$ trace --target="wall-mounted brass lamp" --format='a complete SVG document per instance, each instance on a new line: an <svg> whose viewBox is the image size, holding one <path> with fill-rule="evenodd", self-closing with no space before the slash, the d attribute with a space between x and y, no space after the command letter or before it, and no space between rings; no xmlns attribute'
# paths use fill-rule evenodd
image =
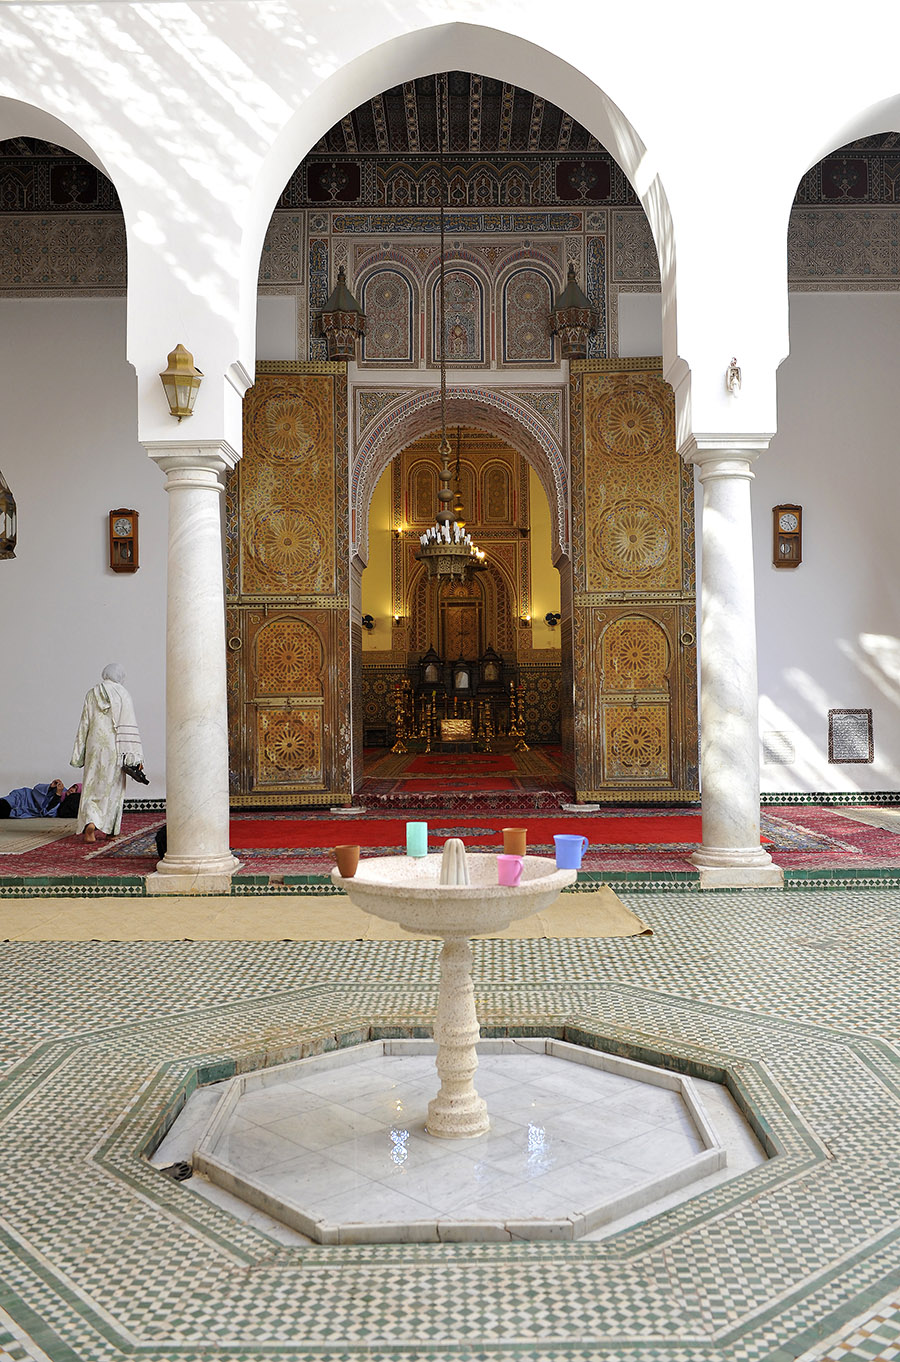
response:
<svg viewBox="0 0 900 1362"><path fill-rule="evenodd" d="M203 375L194 365L192 354L180 344L168 356L168 367L160 375L171 413L180 422L183 418L191 416L196 398Z"/></svg>
<svg viewBox="0 0 900 1362"><path fill-rule="evenodd" d="M17 516L16 503L12 493L1 472L0 475L0 559L15 559L15 550L17 538Z"/></svg>

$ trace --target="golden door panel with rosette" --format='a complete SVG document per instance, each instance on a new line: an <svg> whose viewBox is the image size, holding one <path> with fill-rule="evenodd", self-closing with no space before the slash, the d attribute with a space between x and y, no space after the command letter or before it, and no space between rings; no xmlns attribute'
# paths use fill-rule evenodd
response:
<svg viewBox="0 0 900 1362"><path fill-rule="evenodd" d="M673 393L660 375L648 372L583 374L583 402L584 578L586 590L619 591L680 591L683 587L681 462L675 450Z"/></svg>
<svg viewBox="0 0 900 1362"><path fill-rule="evenodd" d="M256 763L254 787L259 790L282 786L292 789L302 786L322 787L323 775L322 708L312 709L301 706L286 709L259 706L256 717Z"/></svg>
<svg viewBox="0 0 900 1362"><path fill-rule="evenodd" d="M322 788L325 775L325 695L324 676L325 651L319 630L299 615L286 613L274 616L256 615L249 620L250 682L247 710L247 726L252 736L252 790Z"/></svg>
<svg viewBox="0 0 900 1362"><path fill-rule="evenodd" d="M603 780L624 783L669 782L671 767L669 705L636 700L630 705L603 705Z"/></svg>
<svg viewBox="0 0 900 1362"><path fill-rule="evenodd" d="M260 377L245 399L244 456L239 468L241 533L239 538L241 595L328 594L339 590L334 521L338 507L334 430L334 390L330 375L283 375Z"/></svg>

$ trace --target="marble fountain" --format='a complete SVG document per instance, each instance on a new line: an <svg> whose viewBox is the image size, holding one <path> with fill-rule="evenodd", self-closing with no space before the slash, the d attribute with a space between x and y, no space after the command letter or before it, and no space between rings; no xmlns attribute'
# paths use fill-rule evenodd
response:
<svg viewBox="0 0 900 1362"><path fill-rule="evenodd" d="M187 1185L222 1196L236 1214L260 1217L302 1238L322 1243L545 1239L575 1239L649 1207L727 1177L725 1144L737 1140L733 1117L714 1093L698 1097L698 1086L685 1076L552 1038L480 1040L473 985L471 938L547 908L577 875L542 857L526 856L518 886L498 885L496 855L469 854L451 840L442 855L364 858L354 877L331 876L359 908L413 932L443 940L433 1040L383 1040L356 1045L235 1077L196 1093L152 1162L186 1157L197 1175ZM759 1159L741 1134L744 1146L734 1171ZM480 1057L491 1108L474 1087Z"/></svg>
<svg viewBox="0 0 900 1362"><path fill-rule="evenodd" d="M473 1079L478 1063L476 1048L480 1035L471 974L472 962L471 937L504 929L515 919L527 917L550 906L564 888L578 879L575 869L558 869L547 858L525 855L519 885L497 884L497 856L483 853L467 855L460 839L448 839L441 855L381 857L361 862L361 872L348 879L333 870L332 879L362 911L398 924L407 931L442 939L438 1002L435 1017L436 1067L441 1089L428 1105L427 1134L444 1138L472 1138L486 1133L490 1127L486 1103L475 1091Z"/></svg>

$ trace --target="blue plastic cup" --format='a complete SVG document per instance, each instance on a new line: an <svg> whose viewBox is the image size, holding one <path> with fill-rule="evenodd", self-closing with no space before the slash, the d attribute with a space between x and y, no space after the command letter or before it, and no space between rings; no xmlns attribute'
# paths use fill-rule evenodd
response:
<svg viewBox="0 0 900 1362"><path fill-rule="evenodd" d="M426 822L408 822L406 826L407 846L407 855L414 857L425 857L427 853L427 846L428 826Z"/></svg>
<svg viewBox="0 0 900 1362"><path fill-rule="evenodd" d="M554 835L556 851L556 868L572 868L577 869L581 868L583 854L587 850L589 843L587 838L581 835L563 834Z"/></svg>

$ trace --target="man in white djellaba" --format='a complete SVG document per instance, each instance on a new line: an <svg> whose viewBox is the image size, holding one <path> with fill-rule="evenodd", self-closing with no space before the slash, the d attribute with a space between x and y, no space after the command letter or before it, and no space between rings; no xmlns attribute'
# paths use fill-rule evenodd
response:
<svg viewBox="0 0 900 1362"><path fill-rule="evenodd" d="M116 835L120 829L126 782L125 766L142 769L143 753L132 700L124 685L126 672L119 664L113 663L103 669L101 683L93 687L86 695L70 763L74 768L84 767L83 786L76 831L87 842L95 842L98 835Z"/></svg>

